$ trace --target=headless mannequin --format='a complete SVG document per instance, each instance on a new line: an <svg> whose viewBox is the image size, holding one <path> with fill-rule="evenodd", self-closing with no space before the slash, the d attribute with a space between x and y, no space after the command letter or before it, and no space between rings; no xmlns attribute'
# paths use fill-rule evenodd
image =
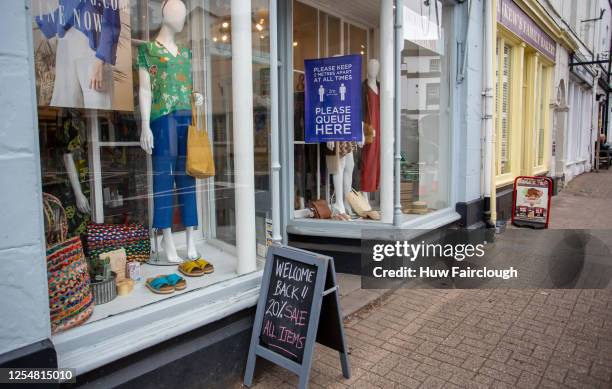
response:
<svg viewBox="0 0 612 389"><path fill-rule="evenodd" d="M175 40L176 34L182 31L185 23L187 12L184 3L180 0L169 0L162 4L162 26L155 40L165 47L173 56L177 55L179 50ZM139 69L139 98L141 118L141 132L140 141L141 147L146 153L151 154L154 147L154 139L153 134L150 128L150 121L152 94L150 76L148 72L144 69ZM171 227L162 229L163 236L161 244L164 251L169 262L182 262L182 260L178 255L172 234ZM195 246L194 231L194 227L186 227L186 234L187 254L188 258L194 259L199 257ZM194 94L196 106L201 106L204 100L202 94L196 93Z"/></svg>
<svg viewBox="0 0 612 389"><path fill-rule="evenodd" d="M76 208L82 213L87 214L91 213L89 201L83 193L80 182L73 155L72 153L67 153L63 155L63 160L70 183L72 189L76 200Z"/></svg>
<svg viewBox="0 0 612 389"><path fill-rule="evenodd" d="M352 191L352 178L354 167L354 157L352 151L344 156L339 158L337 169L332 175L335 193L335 201L332 205L332 212L340 215L346 220L350 220L346 213L353 213L347 200L347 195ZM326 142L326 147L332 152L337 142ZM332 165L330 158L337 158L334 156L326 156L326 163L328 167ZM363 142L357 142L359 147L363 147ZM362 127L362 140L363 138L363 125ZM340 56L338 53L335 57Z"/></svg>
<svg viewBox="0 0 612 389"><path fill-rule="evenodd" d="M379 94L377 82L377 78L380 68L380 64L378 60L374 59L369 59L367 66L367 85L374 93ZM369 196L368 192L361 192L365 200L369 202ZM379 136L378 135L375 130L374 132L373 137ZM365 106L364 109L368 109Z"/></svg>
<svg viewBox="0 0 612 389"><path fill-rule="evenodd" d="M348 203L345 198L351 190L352 186L352 176L354 168L354 157L352 151L344 156L339 158L337 169L332 175L335 193L335 201L332 205L332 212L341 215L347 215ZM335 146L335 142L327 142L327 148L333 151ZM333 165L329 160L332 158L336 158L336 156L327 156L326 161L328 166Z"/></svg>

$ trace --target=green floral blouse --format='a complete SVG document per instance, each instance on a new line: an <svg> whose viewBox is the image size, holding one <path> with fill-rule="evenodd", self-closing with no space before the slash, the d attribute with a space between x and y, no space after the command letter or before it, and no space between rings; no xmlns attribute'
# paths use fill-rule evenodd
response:
<svg viewBox="0 0 612 389"><path fill-rule="evenodd" d="M191 60L192 56L190 48L184 47L178 47L178 52L175 57L163 46L156 42L147 42L139 47L137 62L137 66L148 71L150 76L152 95L152 103L150 121L154 120L162 116L177 110L191 110L192 79L191 70Z"/></svg>

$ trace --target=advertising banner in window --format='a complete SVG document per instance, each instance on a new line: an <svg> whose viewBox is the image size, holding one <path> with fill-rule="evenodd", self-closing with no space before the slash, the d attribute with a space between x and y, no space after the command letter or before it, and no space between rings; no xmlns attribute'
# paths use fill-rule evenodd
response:
<svg viewBox="0 0 612 389"><path fill-rule="evenodd" d="M125 0L60 0L56 1L40 0L33 0L32 4L36 83L37 100L39 106L48 106L129 111L133 110L133 94L129 2Z"/></svg>
<svg viewBox="0 0 612 389"><path fill-rule="evenodd" d="M305 60L305 142L310 143L333 141L362 141L361 82L361 63L362 59L360 55L348 55L344 56Z"/></svg>

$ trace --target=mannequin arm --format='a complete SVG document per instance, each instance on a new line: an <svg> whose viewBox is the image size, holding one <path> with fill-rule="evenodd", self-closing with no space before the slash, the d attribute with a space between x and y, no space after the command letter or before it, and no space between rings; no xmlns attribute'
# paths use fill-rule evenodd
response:
<svg viewBox="0 0 612 389"><path fill-rule="evenodd" d="M140 143L141 147L146 153L151 154L154 147L154 141L152 132L150 128L150 119L152 96L150 78L148 71L141 68L139 70L139 100L141 119L141 126Z"/></svg>
<svg viewBox="0 0 612 389"><path fill-rule="evenodd" d="M90 207L89 202L87 198L82 191L78 174L74 161L72 153L66 153L63 157L64 163L69 180L75 196L77 209L82 213L90 213Z"/></svg>

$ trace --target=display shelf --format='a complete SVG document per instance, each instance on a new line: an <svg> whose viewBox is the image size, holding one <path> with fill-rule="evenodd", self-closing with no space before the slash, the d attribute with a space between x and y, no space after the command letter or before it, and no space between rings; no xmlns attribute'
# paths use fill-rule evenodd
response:
<svg viewBox="0 0 612 389"><path fill-rule="evenodd" d="M236 276L236 272L237 260L233 255L203 242L197 245L198 252L202 253L206 253L203 257L214 265L215 269L214 273L209 274L199 277L187 277L178 272L177 266L162 267L145 264L141 266L142 277L140 281L136 281L133 292L126 296L118 296L110 302L102 305L96 306L93 314L90 318L84 325L112 316L136 309L151 304L179 295L189 293L232 278ZM186 279L188 287L184 290L165 295L161 294L155 294L148 289L145 284L147 278L156 276L162 274L176 273ZM186 252L179 250L179 255L186 258Z"/></svg>

